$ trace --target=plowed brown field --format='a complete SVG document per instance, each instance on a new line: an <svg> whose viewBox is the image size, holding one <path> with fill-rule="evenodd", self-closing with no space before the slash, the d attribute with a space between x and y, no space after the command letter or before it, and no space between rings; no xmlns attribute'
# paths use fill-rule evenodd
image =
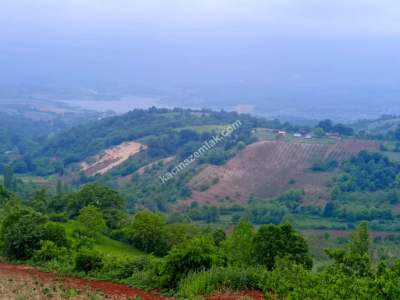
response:
<svg viewBox="0 0 400 300"><path fill-rule="evenodd" d="M0 262L0 300L29 299L35 299L39 300L46 299L110 299L117 300L134 299L134 297L145 300L162 300L166 298L147 292L134 288L130 288L126 286L105 281L87 280L75 278L60 277L55 274L38 271L34 268L28 266L16 265Z"/></svg>
<svg viewBox="0 0 400 300"><path fill-rule="evenodd" d="M247 201L251 193L264 197L273 197L289 189L298 188L304 189L306 193L306 201L321 205L329 192L328 185L333 173L313 172L308 170L317 159L334 159L341 161L363 150L375 150L378 146L378 142L359 140L340 140L333 144L325 144L276 141L263 141L250 145L229 161L223 166L208 166L191 180L190 185L192 189L192 199L202 203L216 203L227 198L239 202ZM200 190L199 186L211 186L206 190Z"/></svg>

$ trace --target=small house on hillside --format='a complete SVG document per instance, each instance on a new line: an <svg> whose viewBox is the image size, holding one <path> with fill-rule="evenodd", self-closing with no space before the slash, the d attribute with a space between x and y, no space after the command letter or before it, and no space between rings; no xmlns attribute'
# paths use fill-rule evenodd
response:
<svg viewBox="0 0 400 300"><path fill-rule="evenodd" d="M283 130L279 131L278 132L278 136L286 136L287 132L286 134L286 131L281 131Z"/></svg>

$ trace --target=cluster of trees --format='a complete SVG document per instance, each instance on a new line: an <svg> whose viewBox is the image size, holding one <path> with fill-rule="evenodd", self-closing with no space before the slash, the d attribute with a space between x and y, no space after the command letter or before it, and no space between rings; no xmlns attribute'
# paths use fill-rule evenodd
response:
<svg viewBox="0 0 400 300"><path fill-rule="evenodd" d="M54 162L49 167L49 160L43 157L42 148L54 134L56 135L74 126L97 118L97 114L85 112L74 114L69 114L45 117L41 119L31 119L25 116L23 109L18 113L12 113L0 112L0 173L6 165L11 165L16 173L25 173L48 174L50 169L52 173L58 171L63 167Z"/></svg>
<svg viewBox="0 0 400 300"><path fill-rule="evenodd" d="M330 299L366 298L366 294L385 299L397 299L400 294L400 275L398 264L390 266L384 261L374 268L369 253L369 237L366 223L362 223L354 233L350 244L342 249L326 249L332 263L318 271L311 271L313 263L306 240L288 224L262 225L256 229L242 218L229 234L217 227L196 225L178 215L169 217L146 210L138 211L131 215L125 212L125 201L117 192L97 184L89 184L76 192L53 196L45 191L38 192L33 198L25 201L20 200L12 193L0 186L0 250L7 259L23 260L61 272L110 279L149 289L160 288L186 298L207 294L219 289L262 289L267 299L308 298L313 299L322 295ZM104 235L129 244L145 253L136 259L116 259L95 250L95 242ZM291 204L302 197L301 191L290 191L273 200L290 209ZM231 209L243 212L240 207Z"/></svg>
<svg viewBox="0 0 400 300"><path fill-rule="evenodd" d="M395 218L392 212L391 206L399 202L400 198L400 163L389 160L386 156L379 153L363 151L341 164L339 174L334 180L331 198L321 213L321 217L332 217L340 219L350 223L362 220L391 220ZM325 169L318 164L318 170ZM325 164L329 164L328 160Z"/></svg>
<svg viewBox="0 0 400 300"><path fill-rule="evenodd" d="M319 160L313 163L311 170L315 172L327 172L335 170L338 166L339 165L337 161L338 160L331 159L327 159L329 160Z"/></svg>
<svg viewBox="0 0 400 300"><path fill-rule="evenodd" d="M107 264L105 257L93 248L97 237L105 234L112 238L128 243L147 254L159 257L156 265L152 264L146 267L146 272L150 272L153 278L157 278L157 285L169 289L176 288L181 280L190 273L216 267L258 265L272 270L278 257L286 257L308 269L313 266L306 241L289 225L265 225L255 231L249 223L242 221L236 226L232 235L227 237L224 231L210 227L203 228L189 223L173 223L163 215L141 210L130 217L124 210L124 200L118 193L106 187L96 184L85 185L79 192L55 196L50 195L45 191L41 191L28 201L22 201L1 186L0 193L2 206L0 216L0 250L7 259L25 260L38 264L45 264L51 261L57 261L62 264L72 264L71 268L77 272L101 272ZM65 228L74 224L72 234L68 235Z"/></svg>
<svg viewBox="0 0 400 300"><path fill-rule="evenodd" d="M336 124L335 124L330 120L329 119L319 122L315 129L320 129L322 135L325 133L335 133L346 136L350 136L354 134L354 129L351 127L340 123Z"/></svg>
<svg viewBox="0 0 400 300"><path fill-rule="evenodd" d="M356 191L367 191L371 192L381 190L383 190L394 187L396 183L396 178L400 171L400 164L391 161L386 157L379 153L371 153L366 151L362 151L357 155L353 157L348 161L343 164L342 168L343 174L337 179L337 186L340 190L345 192Z"/></svg>

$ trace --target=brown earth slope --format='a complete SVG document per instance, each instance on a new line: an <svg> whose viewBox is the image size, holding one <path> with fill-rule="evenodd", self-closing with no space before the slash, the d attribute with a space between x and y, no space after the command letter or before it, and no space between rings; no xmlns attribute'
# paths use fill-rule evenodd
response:
<svg viewBox="0 0 400 300"><path fill-rule="evenodd" d="M132 156L137 154L141 151L147 148L146 146L137 142L131 141L132 142L127 142L117 146L112 147L106 150L101 154L93 158L92 157L92 162L81 162L81 169L85 174L90 176L98 174L104 174L114 168L122 164Z"/></svg>
<svg viewBox="0 0 400 300"><path fill-rule="evenodd" d="M327 144L275 141L263 141L250 145L223 166L208 166L191 180L190 185L192 189L192 199L202 203L216 203L226 198L240 202L246 201L252 193L264 197L273 197L289 189L300 188L305 190L307 201L318 204L326 197L329 191L328 185L333 173L316 173L308 170L317 159L334 159L341 161L363 150L375 150L379 144L373 141L351 140L341 140L331 144Z"/></svg>

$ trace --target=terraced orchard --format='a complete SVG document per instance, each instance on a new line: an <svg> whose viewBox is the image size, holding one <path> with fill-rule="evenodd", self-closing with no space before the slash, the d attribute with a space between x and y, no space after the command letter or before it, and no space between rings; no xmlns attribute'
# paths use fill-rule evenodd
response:
<svg viewBox="0 0 400 300"><path fill-rule="evenodd" d="M223 166L208 166L191 180L190 185L193 191L192 198L201 203L216 203L225 198L244 203L252 193L260 196L273 197L292 188L300 188L306 190L306 201L316 202L329 192L328 184L333 174L328 172L313 173L309 170L315 161L334 159L339 162L363 150L375 150L378 146L378 142L351 139L337 141L331 144L276 141L261 141L249 146Z"/></svg>

